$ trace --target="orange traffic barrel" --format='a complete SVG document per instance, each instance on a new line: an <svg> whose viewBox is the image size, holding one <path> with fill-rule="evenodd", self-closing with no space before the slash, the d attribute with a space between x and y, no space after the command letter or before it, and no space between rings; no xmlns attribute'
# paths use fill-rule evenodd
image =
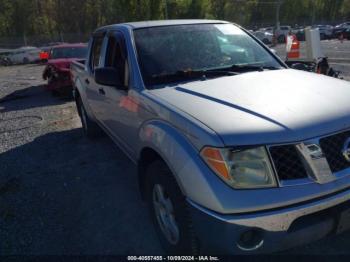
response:
<svg viewBox="0 0 350 262"><path fill-rule="evenodd" d="M288 35L287 38L287 58L291 58L294 59L296 58L300 58L300 43L297 38L296 35Z"/></svg>

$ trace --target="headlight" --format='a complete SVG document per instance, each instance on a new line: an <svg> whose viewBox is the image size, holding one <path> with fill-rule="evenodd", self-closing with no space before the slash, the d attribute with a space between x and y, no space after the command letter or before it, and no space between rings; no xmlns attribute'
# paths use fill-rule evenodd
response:
<svg viewBox="0 0 350 262"><path fill-rule="evenodd" d="M200 152L201 156L211 169L222 179L228 184L234 188L241 189L276 187L277 184L269 158L265 147L260 147L249 149L236 151L231 149L223 149L206 147Z"/></svg>

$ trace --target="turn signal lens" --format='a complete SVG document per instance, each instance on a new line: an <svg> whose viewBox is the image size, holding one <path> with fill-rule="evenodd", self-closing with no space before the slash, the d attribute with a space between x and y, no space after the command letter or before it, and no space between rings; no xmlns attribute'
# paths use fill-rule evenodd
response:
<svg viewBox="0 0 350 262"><path fill-rule="evenodd" d="M230 180L229 171L229 170L219 149L215 148L211 148L207 147L202 150L201 155L202 157L205 161L217 175L221 176L222 178L226 180Z"/></svg>

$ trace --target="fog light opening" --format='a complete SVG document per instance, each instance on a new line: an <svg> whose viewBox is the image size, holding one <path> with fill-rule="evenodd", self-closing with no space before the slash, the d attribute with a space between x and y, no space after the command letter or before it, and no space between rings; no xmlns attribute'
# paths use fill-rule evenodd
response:
<svg viewBox="0 0 350 262"><path fill-rule="evenodd" d="M252 229L242 233L238 241L237 242L237 247L242 250L245 251L254 251L258 249L263 246L264 242L263 235L262 231L257 229Z"/></svg>

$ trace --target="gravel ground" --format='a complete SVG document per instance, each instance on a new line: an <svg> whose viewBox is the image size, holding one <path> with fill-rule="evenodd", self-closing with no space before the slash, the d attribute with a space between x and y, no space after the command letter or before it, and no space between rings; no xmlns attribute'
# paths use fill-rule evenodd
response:
<svg viewBox="0 0 350 262"><path fill-rule="evenodd" d="M0 68L0 165L1 169L0 184L0 254L64 255L155 254L162 253L151 224L145 204L140 200L136 178L136 168L106 136L93 142L82 138L81 125L72 99L54 97L43 88L44 83L41 79L42 66L29 65ZM350 232L336 237L329 238L315 244L289 251L283 254L350 254Z"/></svg>
<svg viewBox="0 0 350 262"><path fill-rule="evenodd" d="M28 66L0 67L0 165L1 169L0 184L0 254L33 254L37 255L58 254L105 254L127 254L162 253L148 216L147 209L139 197L136 178L136 167L113 144L107 137L91 142L82 137L81 124L76 112L75 105L69 98L60 98L54 97L42 87L44 83L41 79L42 66Z"/></svg>

